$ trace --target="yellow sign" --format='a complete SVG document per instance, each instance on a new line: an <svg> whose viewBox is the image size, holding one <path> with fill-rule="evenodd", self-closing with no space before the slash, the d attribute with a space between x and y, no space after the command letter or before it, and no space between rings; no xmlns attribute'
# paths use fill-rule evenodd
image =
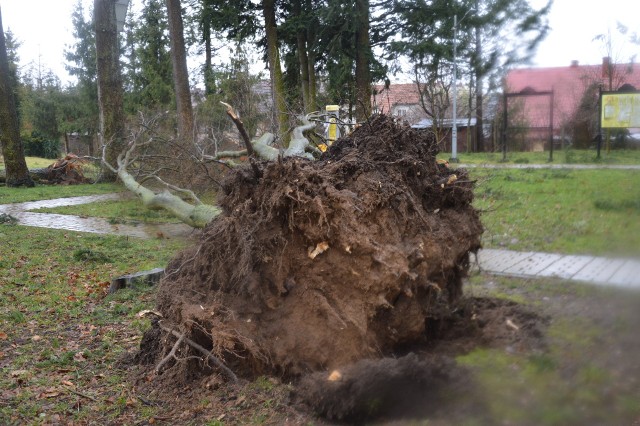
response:
<svg viewBox="0 0 640 426"><path fill-rule="evenodd" d="M329 120L328 118L329 125L328 123L327 134L328 144L331 145L340 137L338 126L339 105L328 105L325 107Z"/></svg>
<svg viewBox="0 0 640 426"><path fill-rule="evenodd" d="M601 128L633 128L640 127L640 93L628 93L624 94L602 94Z"/></svg>

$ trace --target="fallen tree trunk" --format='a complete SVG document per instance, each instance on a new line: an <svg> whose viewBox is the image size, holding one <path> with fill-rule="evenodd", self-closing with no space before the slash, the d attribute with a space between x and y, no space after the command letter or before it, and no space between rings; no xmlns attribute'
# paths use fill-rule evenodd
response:
<svg viewBox="0 0 640 426"><path fill-rule="evenodd" d="M136 149L149 144L149 141L139 141L134 139L130 142L127 150L118 156L116 165L109 164L106 159L106 145L103 149L102 162L110 170L117 175L127 189L135 194L148 209L164 209L183 222L195 228L203 228L221 213L221 209L215 206L202 203L193 191L177 187L164 181L158 176L154 174L146 178L151 178L163 185L167 189L159 193L145 186L128 171L128 167L137 160L135 155ZM304 136L304 132L312 129L316 125L309 121L308 117L303 117L303 125L294 129L294 138L287 150L282 151L270 145L274 140L274 135L269 132L252 141L248 141L248 137L241 121L230 105L224 104L228 107L227 113L238 127L248 149L236 152L221 152L214 156L203 155L202 160L219 161L225 158L236 158L245 154L255 155L262 160L273 161L281 156L285 157L298 156L310 159L314 158L305 151L310 149L308 140ZM255 173L257 167L252 163ZM174 192L183 195L178 196Z"/></svg>
<svg viewBox="0 0 640 426"><path fill-rule="evenodd" d="M47 171L47 168L35 168L29 170L29 174L32 180L37 181L42 180L40 179L45 179ZM0 169L0 183L6 183L6 172L4 169Z"/></svg>

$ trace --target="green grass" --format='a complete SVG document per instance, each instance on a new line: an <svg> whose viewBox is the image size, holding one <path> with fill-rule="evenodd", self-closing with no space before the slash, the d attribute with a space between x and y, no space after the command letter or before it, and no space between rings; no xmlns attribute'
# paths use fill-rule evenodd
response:
<svg viewBox="0 0 640 426"><path fill-rule="evenodd" d="M123 290L113 295L106 295L111 279L121 275L164 266L187 242L179 239L141 239L26 227L10 224L0 224L0 240L3 246L12 249L0 251L0 348L0 387L6 392L0 408L0 424L40 423L48 419L55 424L56 415L79 421L88 418L97 423L109 423L104 419L116 419L123 411L114 403L122 394L126 378L113 368L122 352L134 349L149 321L137 318L136 313L154 306L152 289ZM33 188L0 188L0 204L85 195L117 192L123 189L114 184L68 186L37 186ZM77 394L67 391L62 382L70 383L81 392L86 389L96 401L93 406L83 403L79 405ZM126 218L138 213L127 214L128 203L113 203L120 206L119 214ZM96 420L96 411L100 412L101 420ZM140 214L141 221L150 219Z"/></svg>
<svg viewBox="0 0 640 426"><path fill-rule="evenodd" d="M576 254L617 255L640 255L640 170L505 169L470 169L471 176L478 180L475 206L484 211L481 217L486 230L483 236L483 247Z"/></svg>
<svg viewBox="0 0 640 426"><path fill-rule="evenodd" d="M118 412L113 402L121 395L126 379L113 367L122 353L133 348L140 338L144 324L131 325L142 322L134 315L141 310L152 308L154 304L152 289L124 290L108 297L106 292L112 279L123 274L165 266L170 258L186 243L181 240L147 240L8 225L0 225L0 241L12 250L0 251L0 333L0 386L5 392L0 409L0 424L33 424L42 412L47 416L59 414L68 419L92 418L94 422L105 423L104 419L96 420L96 410L106 417L117 417ZM62 382L70 382L78 391L91 394L96 403L84 398L79 405L77 395L66 390Z"/></svg>
<svg viewBox="0 0 640 426"><path fill-rule="evenodd" d="M601 159L596 159L596 150L587 150L568 149L562 150L554 151L552 164L580 164L603 165L636 165L640 164L640 150L612 150L609 154L604 150L601 151ZM507 162L503 163L502 159L503 157L501 152L478 153L464 153L458 153L457 156L461 163L470 164L545 164L549 163L549 152L507 152ZM449 160L451 153L443 152L438 155L438 158Z"/></svg>

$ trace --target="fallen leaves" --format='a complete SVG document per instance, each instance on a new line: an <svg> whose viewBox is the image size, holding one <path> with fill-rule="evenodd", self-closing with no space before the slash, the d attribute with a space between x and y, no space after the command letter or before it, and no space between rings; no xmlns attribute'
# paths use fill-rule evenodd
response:
<svg viewBox="0 0 640 426"><path fill-rule="evenodd" d="M77 362L85 362L87 359L86 355L82 352L78 352L73 356L73 360Z"/></svg>

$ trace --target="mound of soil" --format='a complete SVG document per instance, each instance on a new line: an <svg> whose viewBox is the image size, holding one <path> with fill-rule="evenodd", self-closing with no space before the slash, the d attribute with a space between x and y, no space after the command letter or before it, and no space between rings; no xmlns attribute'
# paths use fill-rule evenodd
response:
<svg viewBox="0 0 640 426"><path fill-rule="evenodd" d="M417 131L388 117L378 116L334 144L319 161L289 158L238 168L226 177L219 203L225 212L206 228L199 243L174 258L158 288L158 309L163 317L161 324L181 333L221 358L236 373L247 378L259 374L274 374L290 377L316 371L325 371L362 360L393 354L395 350L425 338L426 324L450 316L452 305L462 294L462 280L469 267L469 253L479 250L482 227L476 210L471 206L473 183L462 169L454 171L435 161L438 147L433 134ZM156 360L170 351L175 340L172 336L158 345ZM202 365L195 361L182 367L202 369Z"/></svg>

